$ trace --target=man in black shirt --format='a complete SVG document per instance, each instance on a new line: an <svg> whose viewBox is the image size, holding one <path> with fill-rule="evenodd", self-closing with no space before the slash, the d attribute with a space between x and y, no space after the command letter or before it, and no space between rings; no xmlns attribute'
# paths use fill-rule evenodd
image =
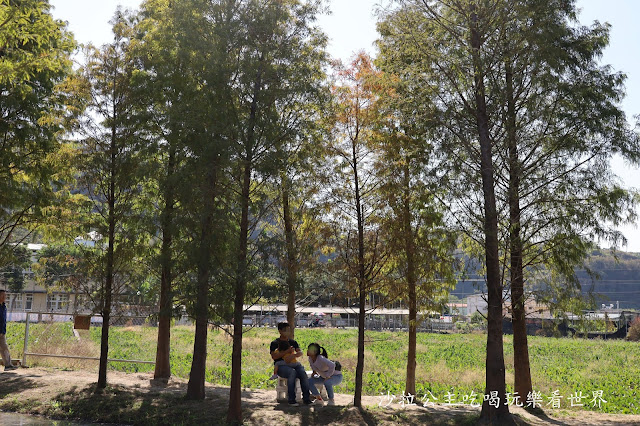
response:
<svg viewBox="0 0 640 426"><path fill-rule="evenodd" d="M312 403L310 397L308 377L304 368L300 363L297 367L293 367L286 365L282 365L278 367L278 376L287 378L288 404L296 407L298 404L295 399L295 382L297 377L300 381L300 384L303 398L303 402L307 405ZM303 353L298 344L295 340L289 339L290 327L287 322L282 322L277 325L280 337L271 342L270 351L272 359L276 362L283 359L284 353L280 353L278 349L278 344L280 340L285 340L289 342L289 345L295 349L296 357L302 357Z"/></svg>

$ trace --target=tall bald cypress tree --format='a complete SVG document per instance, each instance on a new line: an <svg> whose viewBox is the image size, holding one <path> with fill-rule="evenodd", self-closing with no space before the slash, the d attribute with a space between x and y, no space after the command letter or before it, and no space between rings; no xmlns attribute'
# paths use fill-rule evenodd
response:
<svg viewBox="0 0 640 426"><path fill-rule="evenodd" d="M77 183L88 199L85 228L93 230L97 256L94 263L95 278L99 284L99 294L98 303L103 322L102 327L98 389L106 387L109 329L115 295L123 291L133 273L133 259L140 242L139 213L135 208L136 200L140 193L139 184L141 180L140 136L132 116L133 107L137 102L131 87L131 78L134 68L128 51L131 34L131 24L130 17L118 11L113 20L114 41L99 48L89 48L86 64L81 71L84 82L87 109L79 128L81 138L77 144L80 151Z"/></svg>
<svg viewBox="0 0 640 426"><path fill-rule="evenodd" d="M313 25L318 9L318 3L293 0L267 3L250 0L240 4L239 18L244 36L242 50L238 52L238 75L233 85L234 113L238 129L234 155L238 212L236 217L238 230L235 262L233 324L232 374L228 417L228 421L242 421L241 401L242 321L246 294L253 275L253 251L255 247L251 232L259 221L264 210L260 194L265 181L280 176L280 148L297 134L307 108L304 104L313 101L324 79L322 68L326 57L324 50L327 38Z"/></svg>
<svg viewBox="0 0 640 426"><path fill-rule="evenodd" d="M598 64L598 58L608 42L608 27L597 24L589 28L576 25L575 3L571 1L510 2L502 1L485 2L463 1L429 3L408 1L381 23L383 56L390 70L404 80L414 79L415 99L423 99L424 120L431 122L449 160L452 183L468 182L470 186L459 192L452 210L465 213L466 223L460 222L470 237L485 248L487 283L489 295L489 334L487 346L487 391L496 390L497 381L489 380L490 372L504 371L488 353L497 344L497 311L493 314L502 287L508 285L511 291L510 308L514 326L515 387L523 403L532 389L527 346L524 306L526 295L525 284L534 269L544 267L563 277L563 286L552 288L550 300L560 300L580 292L573 268L583 262L596 237L617 240L620 236L611 226L633 217L634 193L617 186L608 162L615 152L632 161L638 161L638 139L630 130L618 105L624 76ZM488 216L486 175L490 164L492 168L494 195L497 217L497 241L487 232ZM508 421L504 410L488 406L485 400L481 417L487 421ZM497 276L492 251L506 260L504 281L492 282L491 276ZM462 150L445 143L450 139L462 142ZM490 157L482 141L490 141ZM474 231L484 228L484 236Z"/></svg>

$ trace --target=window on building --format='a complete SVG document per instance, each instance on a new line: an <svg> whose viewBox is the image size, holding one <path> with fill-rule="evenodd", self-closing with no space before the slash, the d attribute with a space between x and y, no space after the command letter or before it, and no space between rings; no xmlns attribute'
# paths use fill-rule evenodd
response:
<svg viewBox="0 0 640 426"><path fill-rule="evenodd" d="M10 309L18 311L27 310L31 310L33 301L33 293L7 293L7 300L6 304Z"/></svg>
<svg viewBox="0 0 640 426"><path fill-rule="evenodd" d="M33 294L31 293L26 293L25 296L24 310L26 311L30 311L32 310L33 300Z"/></svg>
<svg viewBox="0 0 640 426"><path fill-rule="evenodd" d="M47 296L47 311L57 311L66 309L69 301L69 295L65 294L51 294Z"/></svg>
<svg viewBox="0 0 640 426"><path fill-rule="evenodd" d="M22 293L17 293L19 294L7 294L7 306L9 306L10 305L13 309L18 310L22 310L23 308L23 297Z"/></svg>

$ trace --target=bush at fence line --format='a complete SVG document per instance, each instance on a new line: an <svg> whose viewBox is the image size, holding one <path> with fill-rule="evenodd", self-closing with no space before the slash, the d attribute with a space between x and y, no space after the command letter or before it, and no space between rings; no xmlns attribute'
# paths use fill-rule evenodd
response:
<svg viewBox="0 0 640 426"><path fill-rule="evenodd" d="M469 333L472 331L472 327L469 323L462 321L457 321L455 324L455 328L457 332L462 333Z"/></svg>
<svg viewBox="0 0 640 426"><path fill-rule="evenodd" d="M634 341L639 341L640 339L640 317L636 317L633 321L628 329L627 340Z"/></svg>

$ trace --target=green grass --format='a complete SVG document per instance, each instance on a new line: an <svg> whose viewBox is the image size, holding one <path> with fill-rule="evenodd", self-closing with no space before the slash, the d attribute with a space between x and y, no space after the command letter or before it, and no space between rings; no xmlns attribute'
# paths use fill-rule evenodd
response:
<svg viewBox="0 0 640 426"><path fill-rule="evenodd" d="M564 338L529 337L529 349L534 390L542 393L544 408L550 408L547 397L556 389L563 397L562 408L570 408L569 396L577 391L588 397L582 401L585 409L613 413L640 414L640 346L633 342L589 340ZM417 338L417 368L416 377L418 398L429 391L443 403L446 392L455 393L457 402L472 391L482 395L485 381L484 370L486 336L478 334L461 334L445 335L422 333ZM402 394L406 372L407 334L400 332L366 332L366 341L363 392L369 395ZM342 362L344 379L338 390L342 393L352 393L354 388L357 348L357 330L300 329L296 331L296 339L304 350L310 342L318 342L327 349L330 358ZM246 388L273 388L273 382L267 380L273 369L269 354L269 343L278 335L274 329L255 328L245 333L243 343L243 364L242 385ZM150 327L112 327L110 335L110 358L155 360L157 329ZM206 381L226 385L230 384L232 342L230 337L220 330L209 330ZM191 367L194 327L181 326L172 328L171 345L172 374L187 379ZM39 331L40 324L31 324L30 347L45 339L42 333L55 336L55 340L68 342L70 331L61 325ZM15 358L21 357L25 324L10 324L7 336ZM504 347L508 393L513 391L513 354L511 336L504 336ZM111 363L110 369L128 372L153 371L153 366L145 364ZM599 408L589 406L592 399L592 391L603 390L603 397L607 402ZM100 328L93 328L88 335L94 351L99 349ZM51 361L34 358L31 362L46 363ZM309 366L304 357L303 364Z"/></svg>

